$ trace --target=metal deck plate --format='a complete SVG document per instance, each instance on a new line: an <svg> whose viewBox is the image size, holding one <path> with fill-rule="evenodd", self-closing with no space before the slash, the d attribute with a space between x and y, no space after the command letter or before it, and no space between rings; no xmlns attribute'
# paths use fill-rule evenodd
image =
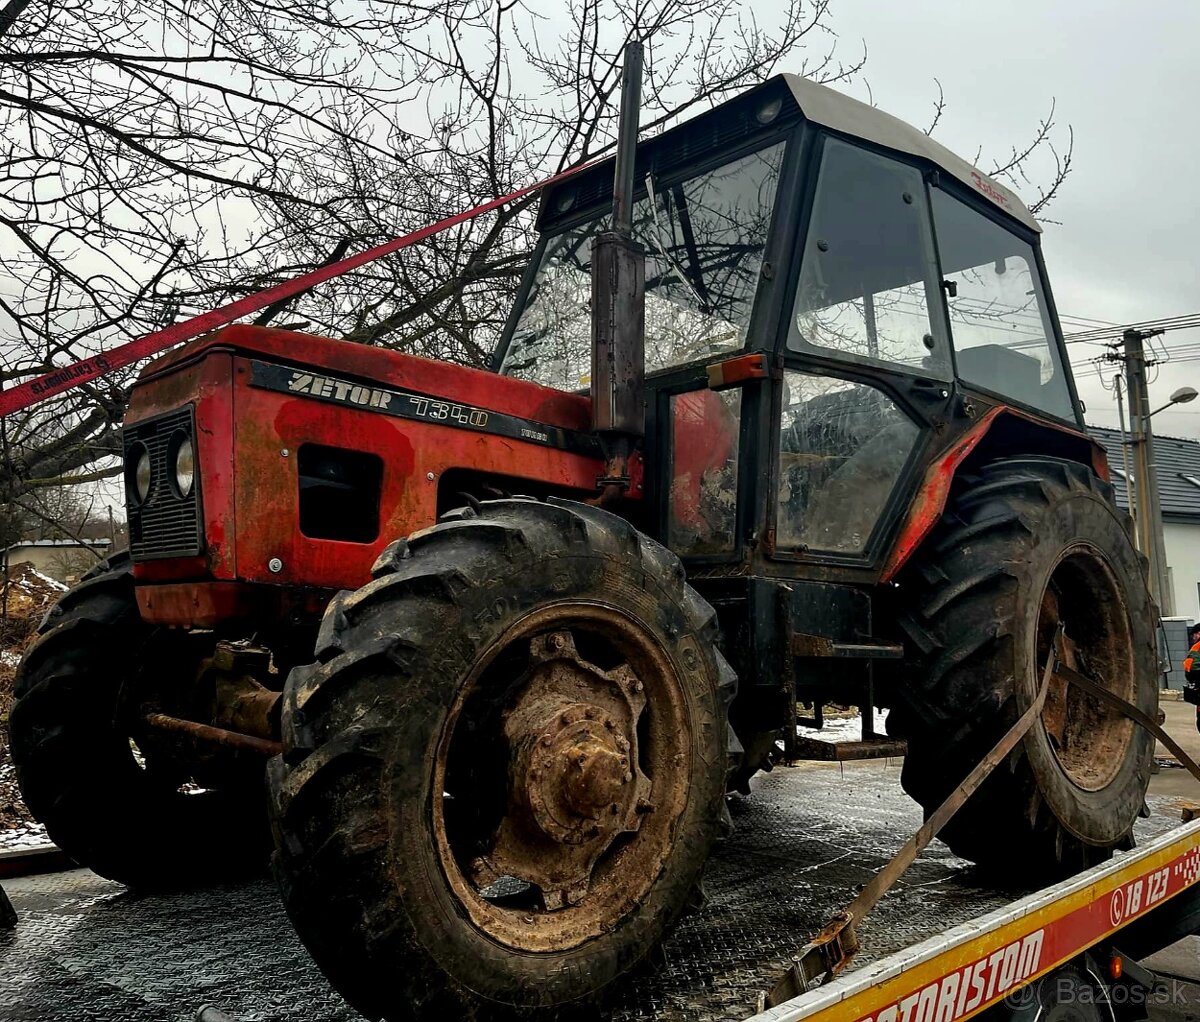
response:
<svg viewBox="0 0 1200 1022"><path fill-rule="evenodd" d="M21 919L15 931L0 931L0 1021L19 1022L96 1019L105 1022L191 1022L199 1005L212 1004L242 1022L350 1022L359 1018L328 986L292 931L268 880L164 897L137 897L85 870L3 882ZM611 1017L618 1022L704 1022L750 1016L758 990L768 986L807 937L840 908L920 823L920 812L900 791L898 762L781 768L761 779L752 798L732 800L736 832L718 851L708 870L706 908L685 921L665 947L660 969L635 975L615 996ZM864 946L857 963L869 962L1008 902L1025 891L983 890L974 870L935 842L859 930ZM1165 802L1138 830L1144 836L1165 830L1179 820L1176 807Z"/></svg>

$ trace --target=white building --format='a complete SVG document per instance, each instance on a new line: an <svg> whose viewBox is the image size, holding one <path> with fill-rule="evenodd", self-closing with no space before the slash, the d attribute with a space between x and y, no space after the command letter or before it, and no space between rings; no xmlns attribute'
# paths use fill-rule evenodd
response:
<svg viewBox="0 0 1200 1022"><path fill-rule="evenodd" d="M11 545L4 552L10 565L26 562L31 563L34 569L59 581L65 582L72 581L91 567L107 554L111 541L107 539L85 539L81 540L65 539L40 539L21 541Z"/></svg>
<svg viewBox="0 0 1200 1022"><path fill-rule="evenodd" d="M1153 440L1158 488L1163 515L1168 584L1175 600L1173 608L1164 608L1165 613L1193 621L1200 619L1200 441L1156 435ZM1089 425L1088 431L1106 447L1118 504L1127 510L1128 501L1125 483L1126 467L1122 454L1120 431Z"/></svg>

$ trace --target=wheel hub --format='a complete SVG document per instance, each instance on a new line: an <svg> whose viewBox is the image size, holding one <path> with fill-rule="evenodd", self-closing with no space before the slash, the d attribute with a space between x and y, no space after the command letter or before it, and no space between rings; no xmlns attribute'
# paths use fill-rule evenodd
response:
<svg viewBox="0 0 1200 1022"><path fill-rule="evenodd" d="M596 821L619 815L633 788L633 779L628 756L630 743L618 730L618 723L598 706L587 704L575 704L560 713L556 712L544 724L541 736L528 745L523 780L525 798L539 827L550 838L570 844L580 844L601 827L611 828L611 820Z"/></svg>
<svg viewBox="0 0 1200 1022"><path fill-rule="evenodd" d="M644 686L627 663L606 671L580 657L570 632L556 632L532 640L530 676L512 705L505 711L503 729L510 751L510 804L489 853L474 862L473 880L480 889L508 876L539 886L547 910L577 903L586 895L596 862L621 834L638 831L643 814L653 809L648 799L651 783L638 766L637 722L645 706Z"/></svg>

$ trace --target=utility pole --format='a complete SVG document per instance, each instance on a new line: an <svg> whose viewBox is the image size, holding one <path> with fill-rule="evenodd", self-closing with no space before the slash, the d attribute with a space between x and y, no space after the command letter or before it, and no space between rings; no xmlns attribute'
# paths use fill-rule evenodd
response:
<svg viewBox="0 0 1200 1022"><path fill-rule="evenodd" d="M1151 589L1162 616L1172 616L1174 612L1173 594L1168 583L1162 516L1156 475L1147 381L1144 342L1147 338L1160 334L1162 330L1143 331L1131 328L1123 332L1123 357L1129 402L1133 455L1133 472L1137 494L1137 514L1138 546L1149 560Z"/></svg>

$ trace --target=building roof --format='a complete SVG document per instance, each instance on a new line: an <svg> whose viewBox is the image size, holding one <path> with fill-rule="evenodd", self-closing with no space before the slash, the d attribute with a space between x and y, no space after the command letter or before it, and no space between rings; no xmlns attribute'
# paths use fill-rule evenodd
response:
<svg viewBox="0 0 1200 1022"><path fill-rule="evenodd" d="M919 158L928 160L991 202L1001 210L1031 229L1040 232L1038 221L1015 193L907 122L831 88L793 74L782 75L786 81L799 108L808 120L821 126Z"/></svg>
<svg viewBox="0 0 1200 1022"><path fill-rule="evenodd" d="M1200 522L1200 441L1188 439L1155 435L1153 444L1160 501L1164 520L1194 520ZM1129 508L1120 430L1105 427L1087 426L1088 432L1107 448L1112 481L1119 506Z"/></svg>

